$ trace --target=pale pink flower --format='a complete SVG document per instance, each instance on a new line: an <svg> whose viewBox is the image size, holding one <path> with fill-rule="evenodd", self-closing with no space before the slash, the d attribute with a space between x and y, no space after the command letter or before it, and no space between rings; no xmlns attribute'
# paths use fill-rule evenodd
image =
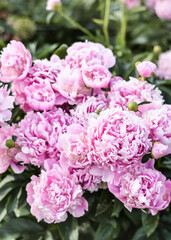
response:
<svg viewBox="0 0 171 240"><path fill-rule="evenodd" d="M98 43L88 42L90 41L87 41L83 42L77 42L67 49L67 55L65 58L67 62L71 67L75 68L82 67L85 61L88 66L89 66L97 64L105 66L106 68L110 68L114 66L116 61L115 57L110 49L106 48L102 45Z"/></svg>
<svg viewBox="0 0 171 240"><path fill-rule="evenodd" d="M161 92L156 86L145 81L139 80L135 78L131 77L129 81L127 81L120 79L119 80L111 79L111 90L108 95L108 97L110 101L110 107L113 108L120 108L124 110L126 110L129 103L133 101L137 103L138 104L145 101L153 102L154 101L158 101L163 104L163 98L161 94Z"/></svg>
<svg viewBox="0 0 171 240"><path fill-rule="evenodd" d="M150 137L153 141L154 142L160 142L165 145L171 145L171 105L167 105L165 104L159 109L150 110L146 112L143 113L142 116L144 123L149 130L150 132Z"/></svg>
<svg viewBox="0 0 171 240"><path fill-rule="evenodd" d="M144 61L140 63L137 65L137 70L139 74L143 77L150 77L152 73L155 73L157 68L157 66L153 63L149 61Z"/></svg>
<svg viewBox="0 0 171 240"><path fill-rule="evenodd" d="M43 166L45 159L50 158L55 158L57 162L59 159L59 152L57 149L57 144L59 136L66 131L66 127L71 123L70 117L59 108L60 109L53 109L49 112L39 113L40 112L35 113L31 112L26 115L24 119L20 122L16 131L17 139L16 143L21 147L21 152L16 156L18 161L24 162L26 164L31 164L39 166Z"/></svg>
<svg viewBox="0 0 171 240"><path fill-rule="evenodd" d="M61 5L61 1L59 0L47 0L46 10L54 10L56 5L59 6L57 5Z"/></svg>
<svg viewBox="0 0 171 240"><path fill-rule="evenodd" d="M20 152L20 149L14 148L10 148L9 151L7 145L6 147L6 142L8 139L12 139L12 135L15 135L15 131L16 131L15 125L9 126L10 125L5 125L1 128L0 129L0 174L5 172L8 169L9 165L15 173L19 173L23 172L25 167L21 165L19 165L15 157L18 152Z"/></svg>
<svg viewBox="0 0 171 240"><path fill-rule="evenodd" d="M88 144L87 133L83 126L79 124L71 124L71 125L67 127L67 132L63 134L60 135L58 141L58 148L61 153L60 160L61 165L65 167L81 168L85 168L85 167L90 165L91 161L87 158L88 151L89 149Z"/></svg>
<svg viewBox="0 0 171 240"><path fill-rule="evenodd" d="M156 72L156 75L161 78L167 79L171 79L171 70L170 65L171 67L171 50L169 50L165 52L160 54L159 57L158 64L158 68Z"/></svg>
<svg viewBox="0 0 171 240"><path fill-rule="evenodd" d="M102 111L106 110L109 106L109 102L106 96L105 97L105 93L103 93L96 96L88 96L84 98L82 102L77 104L77 106L73 109L70 110L71 115L73 120L73 122L78 123L82 125L86 128L87 128L89 119L92 117L97 118L99 113Z"/></svg>
<svg viewBox="0 0 171 240"><path fill-rule="evenodd" d="M8 47L4 48L1 54L0 61L1 62L0 67L0 78L2 82L10 82L17 79L20 80L24 78L27 74L32 64L32 58L30 53L21 42L18 42L14 40L13 40L6 46Z"/></svg>
<svg viewBox="0 0 171 240"><path fill-rule="evenodd" d="M123 169L127 167L139 164L141 161L142 156L149 152L151 146L151 142L148 138L149 132L145 126L141 118L140 118L128 111L123 111L119 109L108 109L100 113L98 119L91 118L89 123L88 132L90 150L89 154L92 159L97 165L113 170L119 169Z"/></svg>
<svg viewBox="0 0 171 240"><path fill-rule="evenodd" d="M12 114L10 110L8 110L13 108L14 98L13 96L9 96L10 92L11 91L7 91L7 86L3 87L1 85L0 90L0 125L2 126L5 121L9 121L11 118Z"/></svg>
<svg viewBox="0 0 171 240"><path fill-rule="evenodd" d="M108 85L111 79L112 74L111 74L107 68L101 65L96 64L91 66L87 66L85 63L82 68L82 74L83 80L86 86L92 88L104 88L108 87Z"/></svg>
<svg viewBox="0 0 171 240"><path fill-rule="evenodd" d="M33 82L33 84L29 86L26 87L24 91L25 91L25 94L27 103L31 109L38 111L44 111L49 110L53 108L55 104L55 94L51 87L50 83L49 82L45 82L41 81L43 82L37 83Z"/></svg>
<svg viewBox="0 0 171 240"><path fill-rule="evenodd" d="M92 166L89 166L81 169L78 168L70 169L70 172L77 177L77 183L81 185L83 190L87 190L91 192L97 191L100 188L102 188L102 177L100 176L96 176L96 175L91 173L92 169Z"/></svg>
<svg viewBox="0 0 171 240"><path fill-rule="evenodd" d="M149 9L154 11L155 5L157 1L158 0L145 0L145 3L146 5Z"/></svg>
<svg viewBox="0 0 171 240"><path fill-rule="evenodd" d="M81 70L77 68L75 69L73 69L68 65L60 72L56 81L52 86L54 90L59 92L70 104L75 104L84 98L85 95L90 95L90 90L85 87L84 82L82 78Z"/></svg>
<svg viewBox="0 0 171 240"><path fill-rule="evenodd" d="M171 20L171 0L157 0L156 4L155 5L155 11L158 17L161 18L169 20Z"/></svg>
<svg viewBox="0 0 171 240"><path fill-rule="evenodd" d="M38 110L44 111L42 110L49 110L55 105L60 105L67 101L58 91L54 90L52 86L56 81L56 78L57 80L59 74L65 65L64 61L61 61L59 58L58 61L52 62L49 61L45 59L43 60L37 60L34 62L34 66L30 68L29 72L26 77L23 81L14 81L12 87L12 91L15 97L15 100L16 104L20 104L21 108L25 111Z"/></svg>
<svg viewBox="0 0 171 240"><path fill-rule="evenodd" d="M171 148L169 153L169 150L168 145L165 145L159 142L155 142L153 145L152 149L152 153L151 151L153 157L156 159L158 159L170 153L171 153Z"/></svg>
<svg viewBox="0 0 171 240"><path fill-rule="evenodd" d="M171 200L171 181L166 179L166 177L160 172L154 169L154 160L150 159L147 163L135 166L134 168L131 167L127 172L120 174L116 174L114 180L112 184L108 184L109 190L111 192L122 202L123 202L125 207L130 211L132 211L132 208L138 208L143 210L148 209L148 212L154 215L159 211L167 208Z"/></svg>
<svg viewBox="0 0 171 240"><path fill-rule="evenodd" d="M138 0L121 0L121 2L125 3L127 7L127 8L131 9L135 7L140 5L140 1Z"/></svg>
<svg viewBox="0 0 171 240"><path fill-rule="evenodd" d="M65 221L67 217L67 211L71 213L75 217L79 217L84 215L85 210L88 210L88 204L86 200L82 197L83 193L81 186L76 183L77 180L75 176L71 175L63 169L58 165L54 164L52 169L48 171L42 171L39 177L33 175L30 182L26 188L28 196L27 195L27 200L31 207L31 213L36 217L38 221L43 220L48 223L53 223L53 222L57 223Z"/></svg>

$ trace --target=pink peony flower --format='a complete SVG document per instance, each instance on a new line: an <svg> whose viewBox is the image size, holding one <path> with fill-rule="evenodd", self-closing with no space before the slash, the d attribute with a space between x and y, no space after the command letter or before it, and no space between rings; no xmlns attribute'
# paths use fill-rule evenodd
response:
<svg viewBox="0 0 171 240"><path fill-rule="evenodd" d="M123 202L125 207L130 211L134 208L144 209L148 209L148 212L154 215L159 211L167 208L171 200L171 181L166 179L166 177L160 172L154 169L154 160L150 159L147 163L135 166L134 168L131 167L127 172L120 174L116 174L114 182L112 184L108 184L109 190L111 192L121 201Z"/></svg>
<svg viewBox="0 0 171 240"><path fill-rule="evenodd" d="M110 68L114 66L116 61L115 57L110 49L106 48L102 45L98 43L95 43L86 41L84 42L77 42L67 49L67 55L65 59L70 66L74 68L80 68L86 61L86 65L91 66L96 64L105 66L106 68Z"/></svg>
<svg viewBox="0 0 171 240"><path fill-rule="evenodd" d="M83 99L85 95L90 95L90 90L87 89L84 85L84 81L83 81L80 69L71 69L69 65L68 65L60 72L56 81L52 86L54 90L59 92L65 99L67 99L70 104L74 104L78 102L82 99Z"/></svg>
<svg viewBox="0 0 171 240"><path fill-rule="evenodd" d="M60 109L52 109L51 111L42 113L35 113L31 112L27 114L23 120L19 123L18 127L19 127L16 131L17 139L16 143L21 147L21 152L16 156L18 161L24 162L26 164L30 163L39 167L44 165L45 159L50 158L55 158L57 162L59 159L59 152L57 149L57 144L59 136L66 131L66 127L71 123L70 117L59 108Z"/></svg>
<svg viewBox="0 0 171 240"><path fill-rule="evenodd" d="M0 65L0 78L2 82L10 82L17 79L20 80L24 78L27 74L32 64L32 58L30 53L21 42L18 42L14 40L12 40L7 46L7 47L3 49L0 59L1 64Z"/></svg>
<svg viewBox="0 0 171 240"><path fill-rule="evenodd" d="M157 66L153 63L149 61L144 61L140 63L137 65L137 70L139 74L143 77L150 77L152 73L155 73L157 68Z"/></svg>
<svg viewBox="0 0 171 240"><path fill-rule="evenodd" d="M88 144L87 133L83 126L79 124L71 124L71 125L67 127L67 132L59 136L58 144L58 148L60 152L62 152L61 156L60 157L60 162L62 166L67 167L80 168L84 168L92 163L91 162L87 157L88 151Z"/></svg>
<svg viewBox="0 0 171 240"><path fill-rule="evenodd" d="M74 123L78 123L82 125L86 128L88 127L88 122L91 117L97 118L99 113L107 109L109 105L109 102L105 95L105 92L104 94L100 94L96 96L98 97L92 96L88 96L83 99L83 102L79 103L75 108L70 110L71 115Z"/></svg>
<svg viewBox="0 0 171 240"><path fill-rule="evenodd" d="M154 102L152 101L157 101L161 103L163 103L163 98L161 94L161 91L152 84L148 83L149 82L139 80L135 78L130 77L129 81L113 79L111 81L111 90L108 95L108 97L110 101L110 107L113 108L120 108L124 110L127 110L128 103L132 102L133 101L139 104L140 103L145 101Z"/></svg>
<svg viewBox="0 0 171 240"><path fill-rule="evenodd" d="M171 20L171 0L157 0L155 6L155 11L158 17L161 18L169 20Z"/></svg>
<svg viewBox="0 0 171 240"><path fill-rule="evenodd" d="M27 103L31 109L38 111L44 111L49 110L53 108L55 104L55 94L51 87L50 83L49 82L45 82L41 81L43 82L37 83L33 82L33 84L29 86L26 87L24 91L25 91L25 94Z"/></svg>
<svg viewBox="0 0 171 240"><path fill-rule="evenodd" d="M153 141L154 142L160 142L165 145L171 145L171 105L167 105L165 104L159 109L150 110L146 112L143 113L142 116L144 123L149 130L150 132L150 137Z"/></svg>
<svg viewBox="0 0 171 240"><path fill-rule="evenodd" d="M158 64L158 68L156 72L156 75L161 78L167 79L171 79L171 67L170 69L171 61L171 50L167 51L163 53L162 52L159 56Z"/></svg>
<svg viewBox="0 0 171 240"><path fill-rule="evenodd" d="M4 173L8 168L10 166L15 173L19 173L23 172L25 167L19 164L16 159L15 157L18 152L20 152L20 149L14 148L10 148L9 151L7 145L6 147L6 142L8 139L12 139L12 135L15 135L15 130L16 132L15 125L9 126L10 125L5 125L1 128L0 129L0 174Z"/></svg>
<svg viewBox="0 0 171 240"><path fill-rule="evenodd" d="M149 7L149 9L154 11L155 7L155 5L158 0L146 0L145 3L147 7L148 9Z"/></svg>
<svg viewBox="0 0 171 240"><path fill-rule="evenodd" d="M168 147L169 146L159 143L161 142L156 142L153 144L152 151L152 156L156 159L158 159L166 155L171 153L171 149L170 148L170 153Z"/></svg>
<svg viewBox="0 0 171 240"><path fill-rule="evenodd" d="M10 110L8 109L13 108L14 97L13 96L9 96L10 91L7 91L7 86L3 87L0 87L0 125L2 126L5 121L9 121L11 118L12 114Z"/></svg>
<svg viewBox="0 0 171 240"><path fill-rule="evenodd" d="M87 66L85 63L82 68L82 75L84 82L85 83L87 87L95 88L104 88L108 87L108 85L111 79L112 74L108 71L108 69L101 65L96 64L91 66Z"/></svg>
<svg viewBox="0 0 171 240"><path fill-rule="evenodd" d="M31 213L36 217L38 221L44 219L45 222L50 223L54 222L57 223L65 221L67 217L67 211L71 213L75 217L79 217L84 215L85 210L88 210L88 204L86 200L82 196L83 192L81 186L76 183L76 178L68 173L58 165L56 163L51 170L47 171L41 171L39 178L36 176L32 176L31 181L26 188L28 196L27 195L27 200L31 207Z"/></svg>
<svg viewBox="0 0 171 240"><path fill-rule="evenodd" d="M121 2L125 3L127 7L127 8L131 9L135 7L140 5L140 1L138 0L121 0Z"/></svg>
<svg viewBox="0 0 171 240"><path fill-rule="evenodd" d="M116 109L108 109L100 113L98 119L90 119L90 123L88 129L88 133L90 150L89 157L91 157L93 162L100 166L114 170L121 170L127 167L136 165L140 163L142 156L149 152L150 146L151 148L151 143L148 138L149 132L143 123L142 119L133 114L129 112Z"/></svg>
<svg viewBox="0 0 171 240"><path fill-rule="evenodd" d="M61 4L61 1L59 0L47 0L46 10L54 10L56 5L57 5L57 6Z"/></svg>
<svg viewBox="0 0 171 240"><path fill-rule="evenodd" d="M89 166L81 169L78 168L70 169L71 173L77 177L77 183L81 185L83 190L88 190L89 192L93 192L99 190L97 189L102 188L102 178L101 176L97 176L91 173L92 167L93 166Z"/></svg>
<svg viewBox="0 0 171 240"><path fill-rule="evenodd" d="M14 81L12 87L12 91L15 97L15 100L16 104L20 104L21 108L25 111L38 110L42 111L45 110L49 110L55 105L60 105L67 101L59 92L54 90L52 86L56 81L56 78L57 80L59 74L65 65L64 61L61 61L59 58L58 61L52 62L49 61L45 59L43 60L35 60L34 65L29 71L26 78L22 81Z"/></svg>

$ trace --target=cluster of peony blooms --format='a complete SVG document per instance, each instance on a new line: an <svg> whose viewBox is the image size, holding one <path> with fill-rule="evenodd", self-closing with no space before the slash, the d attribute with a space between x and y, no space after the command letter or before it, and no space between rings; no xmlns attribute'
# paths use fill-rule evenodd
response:
<svg viewBox="0 0 171 240"><path fill-rule="evenodd" d="M32 165L40 168L40 176L33 175L26 188L27 192L27 200L31 207L31 213L36 217L38 221L43 220L48 223L65 221L69 212L75 217L81 217L88 209L88 203L84 196L85 191L93 192L106 186L112 194L122 202L127 209L137 208L145 210L154 215L160 210L167 208L171 200L171 182L159 171L154 168L154 160L171 153L171 106L164 103L160 90L145 80L157 71L155 64L145 61L137 65L137 69L141 77L137 79L132 77L127 82L120 77L113 77L109 69L115 65L116 60L111 50L98 43L88 42L77 42L67 49L66 59L61 59L55 54L49 59L32 61L31 55L22 43L13 40L3 49L0 59L0 78L2 82L7 83L11 82L12 97L6 87L0 86L0 173L4 173L10 166L15 173L21 173L28 170L27 166ZM8 124L11 117L11 109L14 101L26 112L25 117L17 123ZM152 157L146 163L142 163L143 156L151 153Z"/></svg>

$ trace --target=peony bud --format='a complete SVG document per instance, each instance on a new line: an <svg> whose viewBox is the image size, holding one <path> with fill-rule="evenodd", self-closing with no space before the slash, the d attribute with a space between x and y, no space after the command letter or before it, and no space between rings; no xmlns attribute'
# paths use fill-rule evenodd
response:
<svg viewBox="0 0 171 240"><path fill-rule="evenodd" d="M127 106L129 111L132 111L137 112L138 110L138 104L135 102L133 101L129 103L128 106Z"/></svg>
<svg viewBox="0 0 171 240"><path fill-rule="evenodd" d="M138 73L143 77L150 77L152 73L155 73L157 69L157 66L153 63L149 61L143 61L143 62L139 64L136 66L137 68Z"/></svg>
<svg viewBox="0 0 171 240"><path fill-rule="evenodd" d="M9 148L13 148L15 146L15 142L11 139L7 139L9 140L6 140L6 146Z"/></svg>
<svg viewBox="0 0 171 240"><path fill-rule="evenodd" d="M158 159L168 154L168 146L163 144L159 142L155 142L153 145L151 153L151 155L153 158Z"/></svg>

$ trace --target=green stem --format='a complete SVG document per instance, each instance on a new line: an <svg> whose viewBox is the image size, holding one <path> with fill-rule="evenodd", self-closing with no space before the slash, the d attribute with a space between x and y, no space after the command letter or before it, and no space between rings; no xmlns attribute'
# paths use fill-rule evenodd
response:
<svg viewBox="0 0 171 240"><path fill-rule="evenodd" d="M88 38L95 39L95 36L88 30L82 26L70 17L63 12L64 11L58 10L58 13L65 19L75 27L82 31L84 33L90 37Z"/></svg>
<svg viewBox="0 0 171 240"><path fill-rule="evenodd" d="M124 47L126 46L126 34L127 22L127 18L124 4L121 3L120 7L121 11L121 46Z"/></svg>
<svg viewBox="0 0 171 240"><path fill-rule="evenodd" d="M105 9L104 19L103 24L103 30L105 38L106 44L106 45L108 48L110 44L109 39L108 29L109 19L110 4L110 0L106 0Z"/></svg>

